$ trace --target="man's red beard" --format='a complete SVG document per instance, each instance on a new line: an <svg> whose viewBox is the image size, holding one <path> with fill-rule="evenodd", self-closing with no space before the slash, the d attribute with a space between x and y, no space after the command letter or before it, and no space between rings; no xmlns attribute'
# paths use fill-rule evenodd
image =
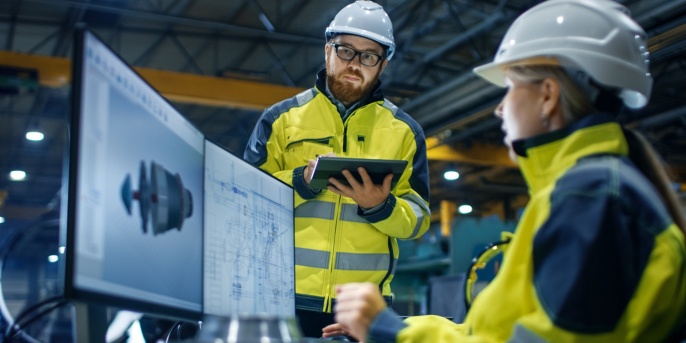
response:
<svg viewBox="0 0 686 343"><path fill-rule="evenodd" d="M358 87L348 82L340 80L338 77L327 69L327 82L332 95L337 99L347 105L353 104L361 99L369 93L372 88L376 83L376 79L378 78L378 74L374 77L374 81L368 84L364 84L365 79L361 72L355 70L345 73L360 78L363 85L362 87Z"/></svg>

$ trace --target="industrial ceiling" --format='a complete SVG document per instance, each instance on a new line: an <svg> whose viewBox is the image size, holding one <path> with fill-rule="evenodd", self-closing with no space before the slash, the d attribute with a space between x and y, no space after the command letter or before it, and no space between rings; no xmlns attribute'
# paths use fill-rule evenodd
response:
<svg viewBox="0 0 686 343"><path fill-rule="evenodd" d="M34 282L46 279L45 256L56 248L58 201L62 185L70 112L70 64L75 24L85 23L208 137L240 155L262 109L313 85L316 72L324 66L324 29L348 0L0 0L0 216L7 218L0 226L0 254L13 256L0 264L2 296L17 309L58 285ZM472 73L474 67L490 61L508 25L520 14L541 1L521 0L379 0L393 21L398 52L381 76L387 97L414 117L426 131L431 177L431 205L434 223L455 217L455 205L468 204L474 208L473 216L498 216L502 219L516 219L517 212L528 200L524 181L502 144L500 122L491 113L505 91L486 84ZM686 0L623 0L624 4L648 33L651 69L655 82L649 107L621 114L620 121L643 132L661 154L675 179L675 188L684 194L686 181L686 104L683 83L686 77ZM25 140L25 131L37 128L45 132L45 140L37 142ZM25 181L10 181L7 177L11 170L22 169L28 174ZM462 177L448 182L441 175L448 168L456 168Z"/></svg>

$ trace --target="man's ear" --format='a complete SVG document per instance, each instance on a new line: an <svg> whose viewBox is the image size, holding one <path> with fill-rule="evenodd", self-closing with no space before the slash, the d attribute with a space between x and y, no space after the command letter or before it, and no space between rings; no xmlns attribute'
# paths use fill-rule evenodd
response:
<svg viewBox="0 0 686 343"><path fill-rule="evenodd" d="M382 62L381 63L380 72L379 70L379 75L381 74L387 65L388 61L388 60L384 58Z"/></svg>

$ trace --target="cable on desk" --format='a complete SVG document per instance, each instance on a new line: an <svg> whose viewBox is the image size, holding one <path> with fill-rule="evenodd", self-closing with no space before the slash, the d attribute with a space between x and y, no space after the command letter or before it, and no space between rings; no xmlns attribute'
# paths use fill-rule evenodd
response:
<svg viewBox="0 0 686 343"><path fill-rule="evenodd" d="M57 296L46 299L27 308L18 315L14 323L10 323L5 336L2 342L11 342L15 337L23 332L23 328L26 327L47 314L60 307L71 302L61 296ZM38 340L25 336L24 338L29 339L34 342L39 342ZM37 311L34 316L28 317L28 316ZM27 316L29 319L24 320Z"/></svg>

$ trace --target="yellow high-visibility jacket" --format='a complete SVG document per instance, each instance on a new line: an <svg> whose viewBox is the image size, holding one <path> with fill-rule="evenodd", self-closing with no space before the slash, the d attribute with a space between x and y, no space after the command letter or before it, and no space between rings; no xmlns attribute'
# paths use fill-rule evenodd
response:
<svg viewBox="0 0 686 343"><path fill-rule="evenodd" d="M417 238L428 229L430 222L428 166L424 133L420 126L406 113L384 98L378 83L370 96L341 116L334 102L326 95L325 74L322 70L314 87L264 110L244 152L244 159L294 187L295 191L295 214L296 308L331 313L336 284L367 281L377 284L385 297L391 298L390 284L393 278L399 252L396 238L407 239ZM311 190L304 181L302 173L309 160L330 152L343 157L408 160L408 165L383 206L370 213L363 212L352 199L324 190Z"/></svg>
<svg viewBox="0 0 686 343"><path fill-rule="evenodd" d="M463 324L456 324L438 316L420 316L401 321L389 311L383 312L373 323L368 342L651 342L663 342L683 320L686 306L686 250L683 234L673 222L653 186L627 157L628 146L621 127L608 116L597 114L583 119L567 128L512 143L521 169L529 187L531 198L504 254L503 263L496 276L475 299Z"/></svg>

